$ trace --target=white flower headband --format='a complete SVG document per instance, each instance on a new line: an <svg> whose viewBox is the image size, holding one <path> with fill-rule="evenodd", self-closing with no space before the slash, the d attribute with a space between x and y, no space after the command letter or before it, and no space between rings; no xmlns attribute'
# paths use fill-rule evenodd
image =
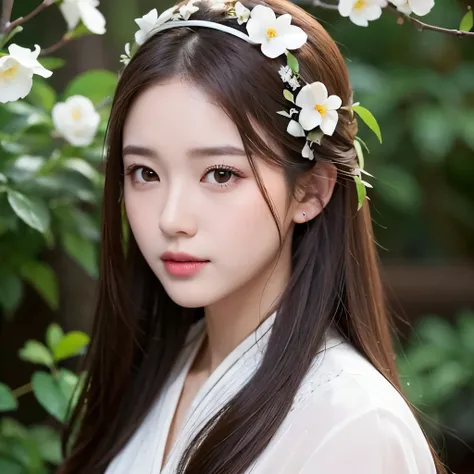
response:
<svg viewBox="0 0 474 474"><path fill-rule="evenodd" d="M323 135L333 135L339 119L338 109L356 109L357 104L351 107L342 107L342 99L336 95L329 95L326 87L321 81L301 86L300 81L304 82L299 74L299 65L295 56L288 51L298 49L306 43L308 35L299 27L291 24L291 14L284 14L277 17L274 11L266 6L258 5L250 10L238 1L205 0L210 4L212 9L223 11L228 18L235 19L239 25L246 24L247 34L232 27L211 21L188 19L200 8L194 4L204 0L191 0L180 7L177 5L165 11L159 16L156 8L135 21L141 29L135 33L135 44L132 49L129 42L125 47L126 54L121 56L121 62L127 65L137 48L153 35L164 30L177 27L196 26L214 29L234 35L253 45L260 45L263 54L272 60L286 54L287 65L280 67L279 74L284 84L283 95L292 105L289 111L278 111L277 113L290 119L287 128L288 133L296 137L305 137L305 144L301 152L302 157L314 160L313 144L320 144ZM359 160L359 167L351 172L356 184L360 208L366 196L366 187L373 187L361 179L361 173L369 174L363 170L363 158L361 144L356 141L355 146ZM359 107L370 114L367 110Z"/></svg>

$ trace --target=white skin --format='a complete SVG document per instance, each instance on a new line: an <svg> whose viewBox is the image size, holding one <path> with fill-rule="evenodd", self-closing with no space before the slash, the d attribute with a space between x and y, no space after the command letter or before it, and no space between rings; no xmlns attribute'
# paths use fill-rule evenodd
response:
<svg viewBox="0 0 474 474"><path fill-rule="evenodd" d="M124 196L127 215L133 234L144 257L170 297L182 307L204 307L207 336L203 370L210 374L230 352L256 328L281 295L290 277L291 261L291 240L295 224L314 218L330 200L336 176L335 166L318 164L317 193L310 197L289 199L283 170L254 157L258 170L279 218L284 242L282 253L278 256L280 244L274 219L261 193L244 151L242 141L235 125L222 109L212 103L200 89L179 79L151 86L140 95L130 109L123 132ZM159 257L166 251L187 253L209 261L197 274L185 278L169 275Z"/></svg>

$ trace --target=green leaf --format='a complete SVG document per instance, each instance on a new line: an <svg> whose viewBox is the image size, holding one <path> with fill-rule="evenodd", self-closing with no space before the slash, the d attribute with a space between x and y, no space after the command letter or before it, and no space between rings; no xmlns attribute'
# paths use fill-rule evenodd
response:
<svg viewBox="0 0 474 474"><path fill-rule="evenodd" d="M364 169L364 157L362 147L359 141L358 140L354 140L354 145L357 155L358 159L359 167L361 170Z"/></svg>
<svg viewBox="0 0 474 474"><path fill-rule="evenodd" d="M59 305L59 290L57 278L52 269L47 265L37 261L31 261L21 267L21 274L25 280L27 280L38 292L45 300L53 310L57 310Z"/></svg>
<svg viewBox="0 0 474 474"><path fill-rule="evenodd" d="M70 170L77 172L85 177L95 184L99 184L101 179L100 174L96 169L91 166L88 162L80 158L70 158L63 163L63 167Z"/></svg>
<svg viewBox="0 0 474 474"><path fill-rule="evenodd" d="M356 136L355 139L356 140L364 147L368 154L369 153L370 155L370 151L367 145L364 140L363 140L358 136Z"/></svg>
<svg viewBox="0 0 474 474"><path fill-rule="evenodd" d="M382 137L380 128L375 118L371 112L367 108L360 106L352 106L352 110L356 112L364 122L376 135L382 144Z"/></svg>
<svg viewBox="0 0 474 474"><path fill-rule="evenodd" d="M14 396L12 391L6 384L0 383L0 412L10 411L18 409L18 402Z"/></svg>
<svg viewBox="0 0 474 474"><path fill-rule="evenodd" d="M64 248L68 255L92 277L97 279L98 273L98 264L97 249L95 243L86 239L79 234L65 231L62 231L62 243Z"/></svg>
<svg viewBox="0 0 474 474"><path fill-rule="evenodd" d="M56 323L51 323L48 327L46 333L46 342L51 351L54 351L54 349L64 337L64 333L61 327Z"/></svg>
<svg viewBox="0 0 474 474"><path fill-rule="evenodd" d="M118 80L116 74L106 70L92 70L78 75L68 86L64 94L65 98L75 95L81 95L87 97L96 105L103 101L106 97L113 96Z"/></svg>
<svg viewBox="0 0 474 474"><path fill-rule="evenodd" d="M32 377L32 381L33 391L37 400L45 410L57 419L62 422L66 421L67 406L67 402L59 386L50 374L43 372L35 372Z"/></svg>
<svg viewBox="0 0 474 474"><path fill-rule="evenodd" d="M298 74L299 72L299 64L297 58L292 54L288 51L286 51L287 60L287 64L293 72L294 74Z"/></svg>
<svg viewBox="0 0 474 474"><path fill-rule="evenodd" d="M36 197L32 198L13 190L8 190L8 201L14 211L26 224L42 233L45 233L49 227L50 223L50 215L49 210L45 203Z"/></svg>
<svg viewBox="0 0 474 474"><path fill-rule="evenodd" d="M473 11L469 10L463 17L460 24L459 30L468 32L473 28L474 24L474 18Z"/></svg>
<svg viewBox="0 0 474 474"><path fill-rule="evenodd" d="M55 361L58 361L81 354L83 348L89 344L90 339L88 335L80 331L74 331L67 333L54 350L54 357Z"/></svg>
<svg viewBox="0 0 474 474"><path fill-rule="evenodd" d="M16 309L20 302L22 297L22 292L23 288L22 283L20 279L17 275L11 274L4 274L0 273L0 305L7 311L12 311Z"/></svg>
<svg viewBox="0 0 474 474"><path fill-rule="evenodd" d="M309 132L309 133L307 137L308 140L315 143L319 145L321 144L321 141L324 135L324 134L320 129L316 129Z"/></svg>
<svg viewBox="0 0 474 474"><path fill-rule="evenodd" d="M40 456L44 461L49 462L55 465L60 465L63 460L61 449L61 443L59 434L56 430L49 426L34 426L29 429L29 435L36 443L40 452Z"/></svg>
<svg viewBox="0 0 474 474"><path fill-rule="evenodd" d="M23 466L17 461L16 460L5 457L1 454L0 455L0 472L3 474L25 474L25 471Z"/></svg>
<svg viewBox="0 0 474 474"><path fill-rule="evenodd" d="M285 98L285 99L293 103L294 103L294 96L289 90L285 89L283 90L283 94Z"/></svg>
<svg viewBox="0 0 474 474"><path fill-rule="evenodd" d="M51 353L45 345L38 341L34 340L28 340L23 347L19 352L20 359L34 363L44 365L50 368L54 366L53 358Z"/></svg>
<svg viewBox="0 0 474 474"><path fill-rule="evenodd" d="M359 176L354 176L354 180L356 184L357 195L358 199L358 206L357 210L360 210L363 204L366 197L366 189Z"/></svg>
<svg viewBox="0 0 474 474"><path fill-rule="evenodd" d="M27 100L34 105L50 113L57 100L55 91L45 80L35 77L34 79L32 88L30 92L27 97Z"/></svg>

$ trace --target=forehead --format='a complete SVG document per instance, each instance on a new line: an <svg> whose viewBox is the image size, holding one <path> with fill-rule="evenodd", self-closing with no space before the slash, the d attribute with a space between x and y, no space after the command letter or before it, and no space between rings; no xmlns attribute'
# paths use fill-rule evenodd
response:
<svg viewBox="0 0 474 474"><path fill-rule="evenodd" d="M198 87L183 80L176 79L169 82L150 86L139 95L130 109L124 126L123 139L124 145L132 143L137 145L144 144L160 149L167 148L171 149L201 146L208 146L218 142L225 142L231 145L241 145L242 141L234 123L218 105L213 104L208 96Z"/></svg>

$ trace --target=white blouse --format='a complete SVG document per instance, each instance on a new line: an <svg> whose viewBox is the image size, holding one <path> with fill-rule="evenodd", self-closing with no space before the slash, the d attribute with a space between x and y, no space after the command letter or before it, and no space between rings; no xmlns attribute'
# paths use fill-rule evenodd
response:
<svg viewBox="0 0 474 474"><path fill-rule="evenodd" d="M256 474L434 474L436 470L428 445L412 413L401 396L381 374L340 335L332 331L326 336L325 349L316 356L295 397L292 408L268 445L246 472ZM261 361L275 315L273 314L231 352L202 385L189 408L182 430L169 455L166 464L162 466L165 446L172 419L189 369L205 337L205 323L202 319L191 327L187 337L189 344L182 351L163 391L141 426L108 467L106 474L175 474L179 460L186 446L209 419L249 380Z"/></svg>

